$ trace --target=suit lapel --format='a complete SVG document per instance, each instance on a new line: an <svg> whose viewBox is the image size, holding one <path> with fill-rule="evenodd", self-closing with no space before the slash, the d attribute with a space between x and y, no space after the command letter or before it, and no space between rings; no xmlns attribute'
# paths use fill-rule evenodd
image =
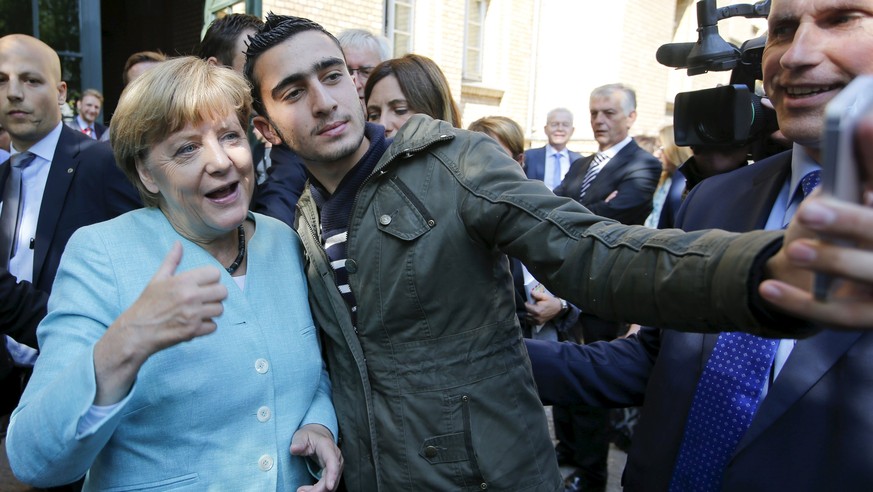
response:
<svg viewBox="0 0 873 492"><path fill-rule="evenodd" d="M630 160L638 145L632 140L606 163L592 182L586 194L583 205L586 203L598 202L606 198L614 189L607 189L601 190L602 187L612 188L613 183L611 177L620 171ZM591 155L586 164L585 169L580 180L578 189L581 190L581 186L585 176L596 153Z"/></svg>
<svg viewBox="0 0 873 492"><path fill-rule="evenodd" d="M734 456L756 439L819 381L863 334L859 332L839 332L831 330L824 330L820 333L805 340L799 340L789 356L781 372L774 382L753 420L749 429L738 445Z"/></svg>
<svg viewBox="0 0 873 492"><path fill-rule="evenodd" d="M73 130L64 125L51 163L40 210L34 247L34 280L39 279L49 248L53 241L65 200L79 163L78 157L80 149Z"/></svg>
<svg viewBox="0 0 873 492"><path fill-rule="evenodd" d="M730 231L748 231L762 229L766 226L773 204L782 188L790 168L790 164L786 165L781 159L768 167L752 179L750 186L735 190L736 195L734 202L744 210L757 211L759 213L729 213L724 218L724 223L717 226ZM790 154L786 157L790 160Z"/></svg>

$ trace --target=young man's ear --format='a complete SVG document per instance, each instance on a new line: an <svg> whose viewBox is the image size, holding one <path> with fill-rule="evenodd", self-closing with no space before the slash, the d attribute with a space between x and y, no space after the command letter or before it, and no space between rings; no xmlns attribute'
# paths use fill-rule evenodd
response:
<svg viewBox="0 0 873 492"><path fill-rule="evenodd" d="M262 134L265 139L273 145L280 145L283 143L277 132L276 132L268 119L260 115L258 115L253 118L253 123L256 129Z"/></svg>

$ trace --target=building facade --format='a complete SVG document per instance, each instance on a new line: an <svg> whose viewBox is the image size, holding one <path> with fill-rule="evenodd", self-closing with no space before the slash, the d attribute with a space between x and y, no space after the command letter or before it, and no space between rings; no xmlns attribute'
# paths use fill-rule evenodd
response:
<svg viewBox="0 0 873 492"><path fill-rule="evenodd" d="M60 51L64 65L64 75L73 93L93 87L106 93L106 120L110 117L122 89L120 74L127 55L140 50L159 50L169 55L192 54L211 19L235 11L261 16L269 12L313 18L335 34L347 28L360 28L389 37L396 56L412 52L431 57L443 68L466 125L484 115L510 116L522 126L530 146L542 146L545 141L543 128L548 110L564 106L574 112L576 131L570 148L587 154L596 148L588 121L588 96L594 87L618 81L636 88L638 98L638 119L630 134L654 134L671 121L674 96L678 93L727 83L730 73L720 72L690 77L683 71L660 66L654 57L658 47L665 43L696 41L696 6L694 0L614 0L599 2L571 0L117 0L57 0L42 2L0 0L0 35L17 31L36 35ZM740 19L723 20L718 25L724 39L736 45L761 34L767 25L763 19ZM721 7L735 2L717 1Z"/></svg>

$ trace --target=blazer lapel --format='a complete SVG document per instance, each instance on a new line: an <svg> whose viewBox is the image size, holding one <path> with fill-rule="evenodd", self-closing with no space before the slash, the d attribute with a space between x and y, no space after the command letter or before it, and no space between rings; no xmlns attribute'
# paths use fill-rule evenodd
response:
<svg viewBox="0 0 873 492"><path fill-rule="evenodd" d="M758 437L819 381L864 333L857 332L840 332L826 329L820 333L807 339L799 340L789 356L781 372L774 382L756 414L748 431L738 445L734 453L738 453Z"/></svg>
<svg viewBox="0 0 873 492"><path fill-rule="evenodd" d="M782 188L790 168L790 164L786 164L781 159L766 167L753 179L750 186L731 191L737 194L732 203L741 204L744 210L761 211L755 214L749 213L729 213L724 216L724 223L717 226L730 231L746 231L762 229L766 226L773 204ZM790 154L786 157L790 160Z"/></svg>
<svg viewBox="0 0 873 492"><path fill-rule="evenodd" d="M51 163L40 210L34 247L34 268L33 279L39 279L49 248L53 240L69 189L79 164L79 146L72 134L73 130L63 125L56 150Z"/></svg>
<svg viewBox="0 0 873 492"><path fill-rule="evenodd" d="M545 163L546 153L545 146L541 148L537 149L535 156L534 162L532 163L533 167L533 173L532 178L537 180L544 181L545 169Z"/></svg>

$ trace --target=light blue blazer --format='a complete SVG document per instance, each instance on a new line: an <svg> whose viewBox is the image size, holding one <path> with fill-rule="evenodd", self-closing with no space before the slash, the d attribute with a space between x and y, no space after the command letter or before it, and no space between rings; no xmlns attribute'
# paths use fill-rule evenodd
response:
<svg viewBox="0 0 873 492"><path fill-rule="evenodd" d="M13 471L21 480L39 487L68 483L87 473L84 490L294 490L300 485L314 482L303 458L290 456L291 435L304 424L320 423L338 435L330 385L322 360L317 335L308 304L300 241L295 232L275 219L252 213L257 228L248 245L247 276L243 291L211 255L176 232L158 209L135 210L109 221L79 229L69 241L60 265L46 316L38 329L40 353L33 375L9 425L6 448ZM93 403L96 391L92 348L110 324L139 297L175 241L181 241L184 251L177 273L205 265L218 266L229 293L215 332L158 352L145 361L129 394L113 412L95 428L78 435L77 424Z"/></svg>

